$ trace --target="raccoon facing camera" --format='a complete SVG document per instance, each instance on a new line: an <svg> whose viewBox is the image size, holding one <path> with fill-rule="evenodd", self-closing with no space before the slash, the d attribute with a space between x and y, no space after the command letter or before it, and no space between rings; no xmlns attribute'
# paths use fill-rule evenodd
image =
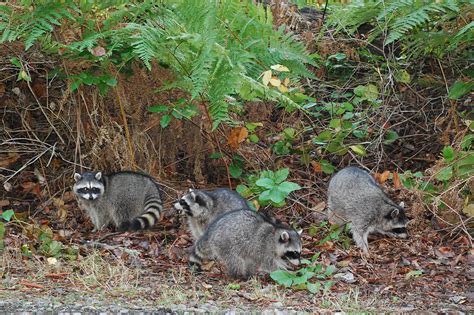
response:
<svg viewBox="0 0 474 315"><path fill-rule="evenodd" d="M299 264L302 247L300 233L288 226L276 222L267 218L252 210L243 209L224 213L212 222L204 234L195 245L189 259L189 264L199 270L203 260L216 260L222 265L231 277L246 279L259 273L269 273L278 269L287 270Z"/></svg>
<svg viewBox="0 0 474 315"><path fill-rule="evenodd" d="M188 226L194 240L197 241L204 233L211 222L217 217L223 213L239 209L250 209L246 200L236 192L225 188L220 188L210 191L198 190L194 189L190 189L189 192L182 196L178 202L174 204L175 209L185 214L187 218Z"/></svg>
<svg viewBox="0 0 474 315"><path fill-rule="evenodd" d="M328 189L328 200L327 205L329 221L335 224L339 224L350 223L352 236L357 246L361 248L366 255L369 251L368 240L368 234L377 233L392 237L404 238L408 237L406 226L408 222L407 216L406 218L403 201L398 205L387 196L369 173L357 167L347 167L335 174L330 181Z"/></svg>
<svg viewBox="0 0 474 315"><path fill-rule="evenodd" d="M74 179L73 192L77 197L79 207L84 210L91 220L94 226L94 232L102 229L107 226L112 224L115 228L123 231L128 230L134 231L148 228L154 225L159 221L161 213L163 210L163 205L159 186L152 177L140 173L125 171L106 175L100 172L86 172L82 174L74 173Z"/></svg>

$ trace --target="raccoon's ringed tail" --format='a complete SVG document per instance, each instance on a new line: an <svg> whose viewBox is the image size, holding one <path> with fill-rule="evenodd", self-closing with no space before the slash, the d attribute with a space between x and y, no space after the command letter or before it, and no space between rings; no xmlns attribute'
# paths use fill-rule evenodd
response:
<svg viewBox="0 0 474 315"><path fill-rule="evenodd" d="M156 202L151 202L147 204L145 213L135 218L130 221L124 222L121 227L122 230L130 230L135 231L149 228L153 226L160 220L160 216L162 211L162 205Z"/></svg>

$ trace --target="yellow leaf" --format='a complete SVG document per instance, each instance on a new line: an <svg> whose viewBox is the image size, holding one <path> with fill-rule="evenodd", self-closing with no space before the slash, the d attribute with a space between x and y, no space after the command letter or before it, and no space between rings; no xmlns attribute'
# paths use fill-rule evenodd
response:
<svg viewBox="0 0 474 315"><path fill-rule="evenodd" d="M279 85L281 86L278 86L278 89L281 91L279 92L285 93L289 91L287 87L283 85Z"/></svg>
<svg viewBox="0 0 474 315"><path fill-rule="evenodd" d="M350 149L357 154L361 156L366 156L367 154L366 150L365 149L362 145L354 145L350 146Z"/></svg>
<svg viewBox="0 0 474 315"><path fill-rule="evenodd" d="M272 78L272 71L270 70L268 70L264 72L263 73L262 81L265 86L268 86L269 83Z"/></svg>
<svg viewBox="0 0 474 315"><path fill-rule="evenodd" d="M290 71L286 66L279 64L275 64L277 65L272 65L271 68L272 69L276 71L283 72L288 72Z"/></svg>
<svg viewBox="0 0 474 315"><path fill-rule="evenodd" d="M469 217L474 217L474 203L470 203L472 204L469 204L464 207L462 211Z"/></svg>
<svg viewBox="0 0 474 315"><path fill-rule="evenodd" d="M284 85L287 86L291 83L290 82L289 78L285 78L283 82Z"/></svg>
<svg viewBox="0 0 474 315"><path fill-rule="evenodd" d="M274 77L271 79L269 80L271 81L269 81L272 86L279 87L281 84L281 82L278 78Z"/></svg>

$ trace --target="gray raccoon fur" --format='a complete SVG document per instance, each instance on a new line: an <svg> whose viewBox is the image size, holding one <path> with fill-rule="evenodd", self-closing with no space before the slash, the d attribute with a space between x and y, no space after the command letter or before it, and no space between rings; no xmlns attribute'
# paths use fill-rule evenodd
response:
<svg viewBox="0 0 474 315"><path fill-rule="evenodd" d="M160 218L163 207L160 190L158 185L152 177L140 173L124 171L115 173L108 175L103 175L102 172L86 172L82 174L76 173L74 175L75 183L73 187L73 191L77 197L79 206L86 212L91 219L94 226L94 231L98 231L112 223L118 230L138 230L148 228L154 225Z"/></svg>
<svg viewBox="0 0 474 315"><path fill-rule="evenodd" d="M293 265L298 265L302 248L300 234L288 226L277 223L254 211L242 209L225 213L212 222L204 234L195 245L189 259L190 265L195 265L199 268L203 260L211 259L220 262L231 276L235 278L248 278L260 272L267 273L280 269L287 270L290 262Z"/></svg>
<svg viewBox="0 0 474 315"><path fill-rule="evenodd" d="M372 233L378 233L393 237L407 238L406 225L408 221L402 203L398 205L389 198L382 190L373 178L365 171L356 167L347 167L335 174L330 181L328 191L328 211L329 221L333 223L340 224L350 222L352 235L355 242L365 253L368 253L368 235Z"/></svg>
<svg viewBox="0 0 474 315"><path fill-rule="evenodd" d="M181 197L179 201L174 204L175 209L184 212L187 218L188 226L194 240L197 241L204 233L211 222L217 217L223 213L239 209L250 209L247 203L247 201L236 192L225 188L221 188L209 191L190 189L188 193Z"/></svg>

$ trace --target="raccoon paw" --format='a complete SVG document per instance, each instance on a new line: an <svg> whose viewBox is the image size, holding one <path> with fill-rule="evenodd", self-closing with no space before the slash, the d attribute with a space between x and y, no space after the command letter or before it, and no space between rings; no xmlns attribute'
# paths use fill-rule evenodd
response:
<svg viewBox="0 0 474 315"><path fill-rule="evenodd" d="M195 262L189 262L188 264L189 270L190 268L191 273L195 274L202 273L201 265Z"/></svg>

